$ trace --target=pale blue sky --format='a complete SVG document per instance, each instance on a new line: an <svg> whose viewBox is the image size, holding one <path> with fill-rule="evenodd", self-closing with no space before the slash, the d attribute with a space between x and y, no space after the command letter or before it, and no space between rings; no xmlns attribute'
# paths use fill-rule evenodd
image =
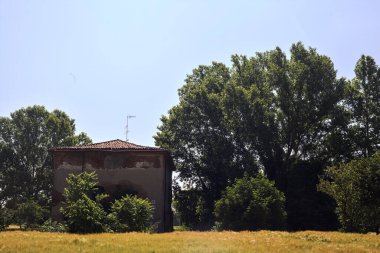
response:
<svg viewBox="0 0 380 253"><path fill-rule="evenodd" d="M125 139L126 115L137 115L130 122L130 141L141 145L154 145L153 139L160 117L178 102L177 89L182 86L186 75L199 65L217 61L229 64L231 54L243 54L251 56L255 53L270 50L277 46L287 52L292 43L302 41L305 45L317 48L317 52L331 56L339 75L352 78L355 64L361 54L372 55L380 65L380 1L370 0L335 1L331 0L321 1L237 1L186 0L170 1L144 1L24 0L0 0L0 116L6 116L20 108L36 104L43 105L49 110L60 109L76 120L77 130L86 132L95 142L119 138Z"/></svg>

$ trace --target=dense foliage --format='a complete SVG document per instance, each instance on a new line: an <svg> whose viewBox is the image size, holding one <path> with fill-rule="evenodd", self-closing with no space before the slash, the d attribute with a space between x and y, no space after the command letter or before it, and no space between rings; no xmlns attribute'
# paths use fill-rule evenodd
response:
<svg viewBox="0 0 380 253"><path fill-rule="evenodd" d="M75 136L75 127L74 120L70 118L67 114L59 110L55 110L51 112L47 111L43 106L34 106L23 108L11 113L10 117L0 117L0 204L15 209L17 205L33 198L40 205L49 207L51 203L51 193L53 184L52 175L52 159L49 153L49 149L55 146L73 145L92 142L83 132Z"/></svg>
<svg viewBox="0 0 380 253"><path fill-rule="evenodd" d="M181 224L187 227L198 230L202 230L210 228L213 224L212 213L214 206L206 206L206 202L205 199L209 198L206 194L201 191L196 189L191 189L185 190L178 188L174 192L174 198L173 205L178 214Z"/></svg>
<svg viewBox="0 0 380 253"><path fill-rule="evenodd" d="M99 201L106 196L104 195L97 195L95 200L90 198L96 194L97 176L94 171L90 173L84 172L77 175L71 174L69 176L66 180L67 182L67 186L64 190L63 195L65 199L64 207L60 210L65 218L69 231L77 233L90 233L103 232L107 230L105 221L107 215Z"/></svg>
<svg viewBox="0 0 380 253"><path fill-rule="evenodd" d="M17 223L20 227L29 228L33 228L37 227L43 223L47 218L47 217L50 212L51 211L40 206L37 202L32 199L30 199L24 202L25 203L18 204L17 209L15 213L15 217L16 225Z"/></svg>
<svg viewBox="0 0 380 253"><path fill-rule="evenodd" d="M168 115L161 117L162 122L155 137L156 144L171 151L178 171L178 179L182 181L179 187L174 188L177 202L193 200L187 211L184 204L178 203L185 218L192 212L195 216L187 224L196 224L206 217L212 225L214 202L220 198L223 191L245 173L253 175L262 170L268 179L274 181L277 188L285 194L287 201L286 206L289 217L289 229L335 229L334 204L329 197L317 192L318 177L326 166L373 154L379 148L380 114L380 71L373 59L368 56L361 56L355 68L356 77L352 80L338 79L331 59L312 48L305 48L301 42L291 45L289 57L279 48L266 52L257 54L250 58L239 55L232 56L232 66L214 62L210 66L201 65L188 75L183 86L179 90L179 104L170 109ZM297 199L303 200L302 207L297 203ZM303 169L310 171L311 175L303 173ZM194 206L201 211L193 213Z"/></svg>
<svg viewBox="0 0 380 253"><path fill-rule="evenodd" d="M4 229L11 224L14 219L14 215L13 210L10 210L6 208L0 206L0 231Z"/></svg>
<svg viewBox="0 0 380 253"><path fill-rule="evenodd" d="M88 173L84 172L79 174L70 174L66 180L68 185L64 190L64 194L65 201L64 206L61 210L66 222L69 232L79 233L118 232L144 231L150 228L154 210L152 204L149 200L139 198L135 196L126 195L121 198L114 201L111 205L111 212L108 214L101 202L109 196L105 194L98 194L97 186L98 182L97 176L95 172Z"/></svg>
<svg viewBox="0 0 380 253"><path fill-rule="evenodd" d="M380 151L374 155L368 158L362 158L353 160L346 164L341 164L326 168L325 175L319 185L319 189L334 198L337 204L336 211L343 229L350 232L356 231L361 232L375 232L380 233Z"/></svg>
<svg viewBox="0 0 380 253"><path fill-rule="evenodd" d="M221 229L232 230L280 230L285 228L286 217L285 206L285 198L284 194L275 188L274 184L260 174L256 177L250 177L246 175L241 179L237 179L233 185L228 187L220 200L216 201L215 208L215 214L217 222Z"/></svg>
<svg viewBox="0 0 380 253"><path fill-rule="evenodd" d="M40 226L39 226L38 230L44 232L67 232L68 230L66 226L67 225L56 221L51 220L53 219L48 219Z"/></svg>
<svg viewBox="0 0 380 253"><path fill-rule="evenodd" d="M317 186L320 176L323 172L324 167L323 163L316 161L300 161L293 164L291 169L288 173L288 183L286 195L286 205L288 230L296 231L299 230L336 230L339 225L335 212L336 205L333 198L321 192L317 191Z"/></svg>
<svg viewBox="0 0 380 253"><path fill-rule="evenodd" d="M126 195L118 200L117 200L112 204L110 218L113 221L111 227L113 231L120 232L143 231L149 228L153 218L153 213L154 209L152 204L149 200L145 199L138 198L137 196Z"/></svg>
<svg viewBox="0 0 380 253"><path fill-rule="evenodd" d="M361 56L355 67L355 78L351 81L347 91L347 95L345 99L345 103L349 117L348 123L349 137L351 141L351 148L354 157L368 157L374 154L379 147L380 141L380 69L376 64L373 58L369 56Z"/></svg>

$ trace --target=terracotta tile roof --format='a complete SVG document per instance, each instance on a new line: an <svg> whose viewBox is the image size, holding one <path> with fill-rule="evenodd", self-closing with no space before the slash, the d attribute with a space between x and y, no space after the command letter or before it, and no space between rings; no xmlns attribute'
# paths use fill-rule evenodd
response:
<svg viewBox="0 0 380 253"><path fill-rule="evenodd" d="M77 146L65 146L52 148L53 151L70 151L79 150L77 151L84 150L105 150L112 151L116 150L125 151L129 150L134 151L139 151L143 150L150 151L165 151L164 149L156 147L143 146L132 143L118 139L114 140L85 145Z"/></svg>

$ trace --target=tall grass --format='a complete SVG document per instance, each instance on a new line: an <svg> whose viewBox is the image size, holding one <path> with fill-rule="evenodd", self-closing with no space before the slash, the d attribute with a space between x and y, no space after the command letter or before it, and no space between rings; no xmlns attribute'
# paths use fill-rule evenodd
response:
<svg viewBox="0 0 380 253"><path fill-rule="evenodd" d="M319 232L311 231L291 233L285 232L262 231L256 232L178 232L158 234L135 233L113 234L96 234L86 235L61 233L28 232L18 231L0 232L0 252L281 252L281 253L292 252L380 252L380 236L373 234L364 235L360 234L329 232Z"/></svg>

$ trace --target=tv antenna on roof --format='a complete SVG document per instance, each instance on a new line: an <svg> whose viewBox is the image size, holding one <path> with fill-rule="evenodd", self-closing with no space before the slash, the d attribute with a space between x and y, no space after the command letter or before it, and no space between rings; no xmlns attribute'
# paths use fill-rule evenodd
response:
<svg viewBox="0 0 380 253"><path fill-rule="evenodd" d="M129 131L130 133L129 128L129 120L130 118L134 118L137 116L129 115L127 117L126 132L126 141L129 141L128 136Z"/></svg>

